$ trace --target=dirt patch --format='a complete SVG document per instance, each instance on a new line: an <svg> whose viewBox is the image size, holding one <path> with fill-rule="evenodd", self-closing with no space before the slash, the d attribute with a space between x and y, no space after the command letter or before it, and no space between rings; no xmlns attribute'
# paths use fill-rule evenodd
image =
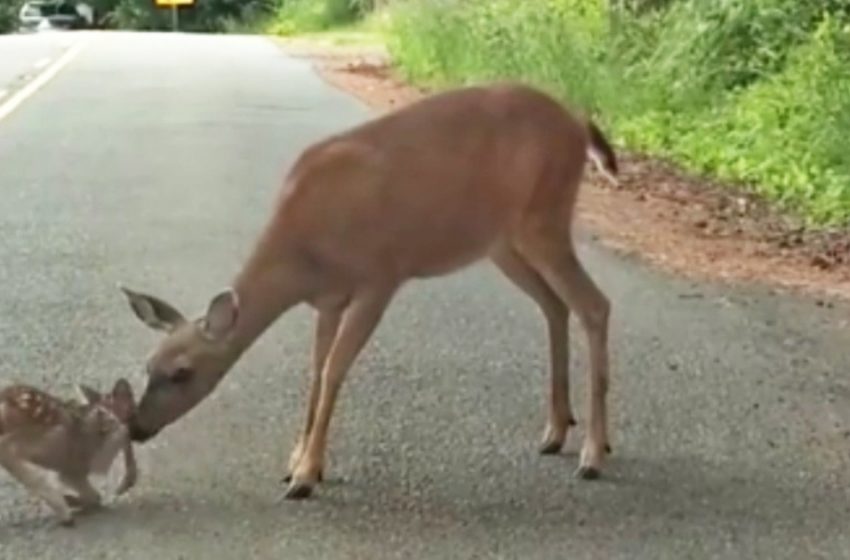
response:
<svg viewBox="0 0 850 560"><path fill-rule="evenodd" d="M850 299L850 230L812 231L803 227L800 221L772 210L762 199L742 190L691 176L662 161L618 150L621 162L620 186L615 187L591 173L580 195L578 221L608 246L627 253L632 253L668 270L691 278L756 283L819 295ZM427 91L410 86L396 75L384 50L378 47L342 47L305 42L285 42L284 47L289 53L311 59L325 80L379 110L391 110L427 95Z"/></svg>

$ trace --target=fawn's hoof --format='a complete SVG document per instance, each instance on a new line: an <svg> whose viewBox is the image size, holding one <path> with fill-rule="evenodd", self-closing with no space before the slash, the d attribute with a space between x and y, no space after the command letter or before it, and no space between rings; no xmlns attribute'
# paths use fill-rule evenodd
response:
<svg viewBox="0 0 850 560"><path fill-rule="evenodd" d="M310 483L303 483L293 482L286 491L285 498L289 500L303 500L308 498L312 495L313 487Z"/></svg>
<svg viewBox="0 0 850 560"><path fill-rule="evenodd" d="M76 520L73 515L69 515L64 517L59 518L58 525L63 528L73 528L76 524Z"/></svg>
<svg viewBox="0 0 850 560"><path fill-rule="evenodd" d="M66 504L71 508L78 509L83 507L83 501L77 495L67 494L63 496Z"/></svg>
<svg viewBox="0 0 850 560"><path fill-rule="evenodd" d="M92 513L104 508L103 504L100 500L94 501L86 501L75 495L68 494L63 496L67 505L73 510L79 513Z"/></svg>

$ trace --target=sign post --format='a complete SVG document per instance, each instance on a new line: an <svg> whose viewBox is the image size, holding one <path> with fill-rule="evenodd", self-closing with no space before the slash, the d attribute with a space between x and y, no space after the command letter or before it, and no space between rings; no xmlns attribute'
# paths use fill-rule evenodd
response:
<svg viewBox="0 0 850 560"><path fill-rule="evenodd" d="M156 6L162 8L170 8L172 16L172 30L176 32L179 28L179 6L192 6L196 0L155 0Z"/></svg>

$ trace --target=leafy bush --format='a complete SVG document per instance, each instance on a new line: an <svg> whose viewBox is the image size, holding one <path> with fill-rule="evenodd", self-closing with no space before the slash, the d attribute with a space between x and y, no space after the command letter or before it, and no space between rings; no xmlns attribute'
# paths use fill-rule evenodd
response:
<svg viewBox="0 0 850 560"><path fill-rule="evenodd" d="M18 15L22 2L15 0L0 0L0 33L4 33L12 31L17 28L18 22Z"/></svg>
<svg viewBox="0 0 850 560"><path fill-rule="evenodd" d="M280 35L288 35L298 32L326 30L331 27L351 23L361 18L372 6L372 2L368 0L278 0L276 11L267 26L267 31Z"/></svg>
<svg viewBox="0 0 850 560"><path fill-rule="evenodd" d="M439 85L515 77L545 87L595 114L632 148L673 158L688 168L748 184L783 204L798 209L818 223L846 221L850 218L850 156L840 146L840 137L850 123L850 1L744 0L531 0L521 3L504 0L410 0L395 8L389 50L410 79Z"/></svg>

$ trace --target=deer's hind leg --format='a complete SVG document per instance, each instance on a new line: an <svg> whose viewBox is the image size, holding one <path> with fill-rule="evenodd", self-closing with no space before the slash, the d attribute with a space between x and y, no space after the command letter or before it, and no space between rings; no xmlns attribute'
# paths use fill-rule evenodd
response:
<svg viewBox="0 0 850 560"><path fill-rule="evenodd" d="M491 259L509 280L535 302L546 319L548 331L550 363L548 413L548 420L540 450L544 454L555 454L561 450L565 442L569 428L576 423L570 402L569 385L569 339L568 334L569 310L558 296L528 262L516 250L504 244L492 253Z"/></svg>
<svg viewBox="0 0 850 560"><path fill-rule="evenodd" d="M609 325L610 304L608 299L588 275L576 256L568 226L569 222L555 212L543 210L540 216L535 216L523 230L518 243L519 251L567 306L571 310L577 314L587 334L590 357L590 369L587 398L588 428L582 448L580 463L575 475L587 479L597 478L600 474L605 454L610 450L607 428L606 399L609 381L608 332Z"/></svg>

